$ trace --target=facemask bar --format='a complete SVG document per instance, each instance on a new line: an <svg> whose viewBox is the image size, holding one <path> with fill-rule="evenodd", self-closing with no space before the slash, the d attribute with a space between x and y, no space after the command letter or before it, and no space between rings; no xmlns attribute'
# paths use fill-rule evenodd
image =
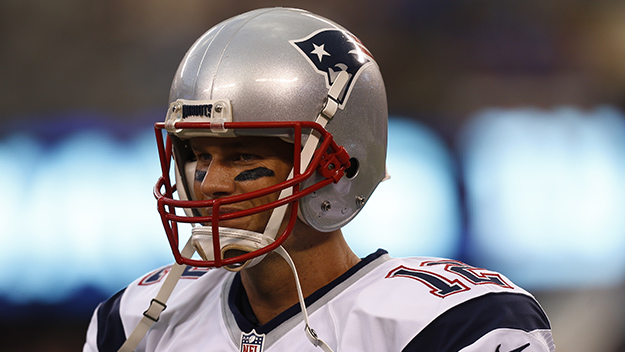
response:
<svg viewBox="0 0 625 352"><path fill-rule="evenodd" d="M165 129L165 123L155 123L155 130L161 162L162 174L154 188L154 194L157 200L157 206L175 258L177 263L195 266L216 267L241 263L274 250L284 242L294 227L297 217L297 208L299 199L339 180L349 166L349 156L343 147L337 145L330 134L318 123L309 121L281 122L225 122L220 126L229 131L240 129L256 129L293 130L294 162L293 177L275 185L249 193L211 200L176 200L173 196L182 185L172 184L169 176L172 163L173 146L170 138L164 139L162 130ZM218 234L220 221L246 216L273 209L292 203L291 213L286 229L275 238L275 242L254 251L231 258L223 258L219 252L220 246L219 236L213 236L214 260L207 261L188 258L180 255L178 228L177 223L210 223L214 234ZM226 214L218 214L220 206L279 192L291 188L291 194L283 198L261 206ZM304 129L314 131L311 135L318 135L321 142L306 170L301 170L302 133ZM211 130L211 122L191 122L179 121L170 126L178 130ZM182 216L176 214L176 209L206 208L213 207L213 216ZM316 172L320 172L325 178L319 182L302 190L299 185Z"/></svg>

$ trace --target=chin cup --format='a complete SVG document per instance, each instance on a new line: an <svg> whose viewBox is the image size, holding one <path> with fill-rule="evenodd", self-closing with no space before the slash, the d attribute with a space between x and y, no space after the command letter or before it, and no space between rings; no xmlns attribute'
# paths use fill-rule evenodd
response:
<svg viewBox="0 0 625 352"><path fill-rule="evenodd" d="M267 246L274 241L268 237L258 232L232 228L219 227L220 251L223 260L228 251L244 252L248 253ZM192 229L191 242L202 259L208 261L214 260L213 239L212 227L208 226L197 226ZM257 264L267 255L265 254L249 260L245 262L224 266L227 270L234 271L238 271L246 267L251 267Z"/></svg>

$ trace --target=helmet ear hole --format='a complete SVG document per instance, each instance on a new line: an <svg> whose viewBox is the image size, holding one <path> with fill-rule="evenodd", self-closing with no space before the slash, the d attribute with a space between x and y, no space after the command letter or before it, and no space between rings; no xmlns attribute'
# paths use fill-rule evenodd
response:
<svg viewBox="0 0 625 352"><path fill-rule="evenodd" d="M357 175L360 167L358 159L357 159L353 157L349 159L351 165L345 171L345 176L349 179L351 179Z"/></svg>

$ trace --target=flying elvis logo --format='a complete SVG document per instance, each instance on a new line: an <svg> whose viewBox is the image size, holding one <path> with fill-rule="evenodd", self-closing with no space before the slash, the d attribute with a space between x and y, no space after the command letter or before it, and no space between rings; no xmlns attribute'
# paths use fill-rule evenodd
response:
<svg viewBox="0 0 625 352"><path fill-rule="evenodd" d="M339 107L342 108L347 101L352 88L352 84L361 72L364 67L375 62L371 54L362 44L359 40L349 33L336 29L322 29L311 34L305 38L289 41L308 61L318 73L324 75L328 89L341 71L346 71L349 75L349 79L347 87L342 95L338 98Z"/></svg>

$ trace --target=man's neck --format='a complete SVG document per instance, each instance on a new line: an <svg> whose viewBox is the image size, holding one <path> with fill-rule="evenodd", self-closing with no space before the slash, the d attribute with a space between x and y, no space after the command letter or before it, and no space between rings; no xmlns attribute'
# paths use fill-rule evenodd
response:
<svg viewBox="0 0 625 352"><path fill-rule="evenodd" d="M265 324L282 312L298 302L296 287L293 273L286 261L276 253L271 253L259 264L251 268L244 269L241 273L242 283L246 292L251 306L260 324ZM290 246L285 241L285 247L293 260L297 269L304 297L308 296L340 276L361 260L350 250L341 233L338 229L335 233L317 234L324 238L309 246Z"/></svg>

